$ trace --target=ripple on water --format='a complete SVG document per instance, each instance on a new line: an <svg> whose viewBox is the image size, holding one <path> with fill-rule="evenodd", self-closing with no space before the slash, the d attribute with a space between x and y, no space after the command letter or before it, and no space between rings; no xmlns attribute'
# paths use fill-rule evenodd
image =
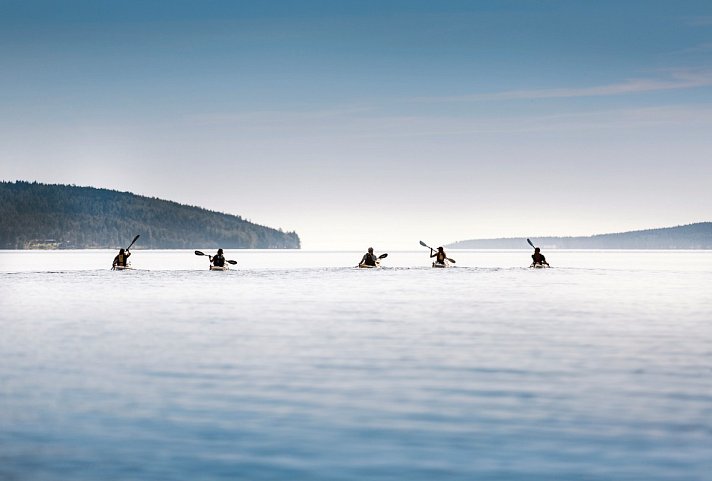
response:
<svg viewBox="0 0 712 481"><path fill-rule="evenodd" d="M209 272L202 263L195 269L155 269L116 273L103 269L0 272L0 353L0 479L83 480L235 479L384 480L481 479L706 480L712 469L712 327L711 269L698 268L708 257L660 266L644 256L618 269L586 266L587 253L560 255L568 264L541 273L512 264L486 265L486 254L458 254L458 268L442 270L400 264L394 253L384 269L366 270L349 267L251 266L249 254L236 256L245 265L227 272Z"/></svg>

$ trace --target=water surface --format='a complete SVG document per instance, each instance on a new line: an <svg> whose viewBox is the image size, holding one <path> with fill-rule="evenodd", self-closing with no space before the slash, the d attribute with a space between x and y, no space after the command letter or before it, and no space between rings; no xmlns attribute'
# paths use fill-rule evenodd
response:
<svg viewBox="0 0 712 481"><path fill-rule="evenodd" d="M712 252L546 251L553 270L527 270L529 251L452 251L457 269L430 269L424 252L391 253L380 270L353 269L362 252L227 251L226 255L239 261L238 270L207 272L207 261L188 251L136 251L132 258L135 271L111 272L112 251L0 252L0 480L156 480L235 479L258 480L506 480L710 480L712 460Z"/></svg>

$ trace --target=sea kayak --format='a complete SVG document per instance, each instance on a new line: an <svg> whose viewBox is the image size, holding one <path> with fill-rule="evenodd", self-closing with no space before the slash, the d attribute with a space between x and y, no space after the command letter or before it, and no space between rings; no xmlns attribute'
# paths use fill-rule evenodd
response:
<svg viewBox="0 0 712 481"><path fill-rule="evenodd" d="M229 268L226 264L226 266L211 266L208 268L212 271L224 271L229 270Z"/></svg>
<svg viewBox="0 0 712 481"><path fill-rule="evenodd" d="M121 271L126 270L133 270L133 268L129 265L125 266L113 266L112 269L113 270Z"/></svg>
<svg viewBox="0 0 712 481"><path fill-rule="evenodd" d="M453 264L446 259L443 263L433 262L432 265L433 268L448 268L453 267Z"/></svg>
<svg viewBox="0 0 712 481"><path fill-rule="evenodd" d="M542 264L534 264L530 265L530 268L539 269L545 268L549 268L550 266Z"/></svg>
<svg viewBox="0 0 712 481"><path fill-rule="evenodd" d="M377 268L381 268L380 262L377 261L375 266L368 265L364 264L359 264L358 267L361 268L373 269Z"/></svg>

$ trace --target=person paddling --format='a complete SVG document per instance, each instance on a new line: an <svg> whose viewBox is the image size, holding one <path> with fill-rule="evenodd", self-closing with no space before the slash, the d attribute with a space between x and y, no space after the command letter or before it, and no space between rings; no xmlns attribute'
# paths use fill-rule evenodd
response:
<svg viewBox="0 0 712 481"><path fill-rule="evenodd" d="M533 260L532 266L541 266L545 265L548 267L550 267L543 254L541 254L540 249L539 247L535 247L535 250L533 255L531 256Z"/></svg>
<svg viewBox="0 0 712 481"><path fill-rule="evenodd" d="M225 258L223 255L223 248L222 250L221 248L217 250L217 254L214 256L208 256L210 261L214 267L224 267L225 263Z"/></svg>
<svg viewBox="0 0 712 481"><path fill-rule="evenodd" d="M118 254L114 259L112 265L112 269L119 267L125 268L128 264L128 258L131 254L127 249L121 248Z"/></svg>
<svg viewBox="0 0 712 481"><path fill-rule="evenodd" d="M359 266L369 266L374 267L377 265L377 261L378 259L375 255L372 247L368 247L368 252L364 255L359 263Z"/></svg>
<svg viewBox="0 0 712 481"><path fill-rule="evenodd" d="M438 247L436 252L434 249L430 248L431 251L430 258L436 257L436 264L442 265L443 266L445 265L445 261L447 258L447 256L443 248L444 247Z"/></svg>

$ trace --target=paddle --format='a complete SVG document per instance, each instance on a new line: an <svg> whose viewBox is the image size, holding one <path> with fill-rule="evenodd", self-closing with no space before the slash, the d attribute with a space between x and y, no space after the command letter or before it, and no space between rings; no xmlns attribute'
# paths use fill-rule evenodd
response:
<svg viewBox="0 0 712 481"><path fill-rule="evenodd" d="M533 244L529 238L526 239L529 244L532 248L535 248L534 244Z"/></svg>
<svg viewBox="0 0 712 481"><path fill-rule="evenodd" d="M126 249L126 251L129 251L130 247L135 243L140 236L140 234L138 235L136 235L132 241Z"/></svg>
<svg viewBox="0 0 712 481"><path fill-rule="evenodd" d="M428 248L432 251L436 251L436 249L434 249L426 244L421 240L420 243L420 245ZM456 263L456 261L454 259L446 257L447 260L452 263Z"/></svg>
<svg viewBox="0 0 712 481"><path fill-rule="evenodd" d="M195 253L195 255L201 256L205 256L212 257L200 251L196 250ZM237 263L237 261L233 260L226 260L226 262L232 265L236 265Z"/></svg>

